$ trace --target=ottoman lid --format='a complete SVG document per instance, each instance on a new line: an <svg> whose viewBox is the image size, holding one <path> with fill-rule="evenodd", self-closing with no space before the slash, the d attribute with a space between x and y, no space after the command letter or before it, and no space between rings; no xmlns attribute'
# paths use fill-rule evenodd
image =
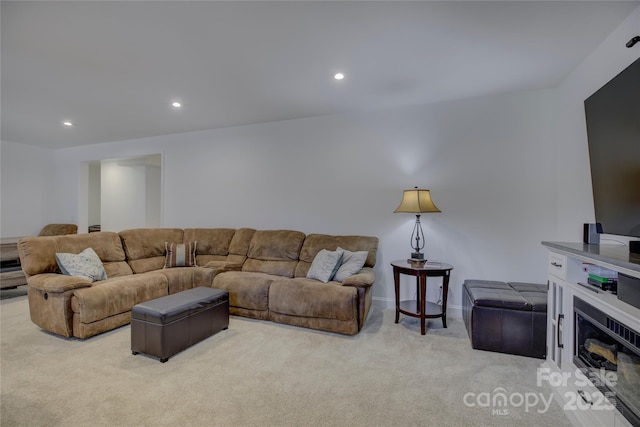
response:
<svg viewBox="0 0 640 427"><path fill-rule="evenodd" d="M547 302L548 286L545 284L530 283L510 282L509 285L516 290L530 302L532 307L532 311L537 312L547 312Z"/></svg>
<svg viewBox="0 0 640 427"><path fill-rule="evenodd" d="M506 282L498 281L486 280L468 279L464 281L464 287L470 290L473 288L480 288L501 289L513 289Z"/></svg>
<svg viewBox="0 0 640 427"><path fill-rule="evenodd" d="M479 306L501 308L526 311L531 311L532 309L531 303L517 291L511 288L504 289L488 288L472 288L467 290L475 306Z"/></svg>
<svg viewBox="0 0 640 427"><path fill-rule="evenodd" d="M148 322L164 325L183 318L211 307L228 300L228 292L223 290L204 287L197 287L185 291L152 300L135 305L132 309L131 314L132 319L136 319Z"/></svg>
<svg viewBox="0 0 640 427"><path fill-rule="evenodd" d="M472 301L475 306L479 306L510 309L515 310L541 312L546 312L547 308L547 286L543 284L512 282L507 283L505 282L482 280L465 280L463 285Z"/></svg>

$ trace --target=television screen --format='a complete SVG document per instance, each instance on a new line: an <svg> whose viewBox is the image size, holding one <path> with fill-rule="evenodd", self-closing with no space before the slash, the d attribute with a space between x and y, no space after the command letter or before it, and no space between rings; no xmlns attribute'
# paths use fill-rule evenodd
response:
<svg viewBox="0 0 640 427"><path fill-rule="evenodd" d="M638 59L585 101L585 109L592 184L596 222L601 223L603 232L609 234L640 237L640 59Z"/></svg>

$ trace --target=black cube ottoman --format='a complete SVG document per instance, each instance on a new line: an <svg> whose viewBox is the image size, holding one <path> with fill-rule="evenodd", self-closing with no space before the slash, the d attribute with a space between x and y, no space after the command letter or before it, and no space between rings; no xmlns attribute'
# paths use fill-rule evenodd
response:
<svg viewBox="0 0 640 427"><path fill-rule="evenodd" d="M229 328L229 297L227 291L204 287L197 287L188 290L135 305L131 312L131 350L134 355L142 353L158 357L163 364L168 358L216 333L221 330Z"/></svg>
<svg viewBox="0 0 640 427"><path fill-rule="evenodd" d="M545 358L546 352L547 284L540 284L478 280L465 280L463 287L463 319L473 348L483 350L540 358Z"/></svg>

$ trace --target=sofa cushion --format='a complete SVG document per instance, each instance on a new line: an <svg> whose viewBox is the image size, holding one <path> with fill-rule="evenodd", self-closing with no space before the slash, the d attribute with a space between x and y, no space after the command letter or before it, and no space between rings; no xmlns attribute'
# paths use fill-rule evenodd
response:
<svg viewBox="0 0 640 427"><path fill-rule="evenodd" d="M66 253L56 253L56 260L63 274L73 276L85 278L91 282L108 279L107 278L106 272L100 259L96 252L91 248L87 248L78 254Z"/></svg>
<svg viewBox="0 0 640 427"><path fill-rule="evenodd" d="M267 310L269 307L269 288L277 276L261 273L238 271L229 271L215 275L212 286L213 288L225 290L229 292L229 303L231 307L237 307L245 309L258 310Z"/></svg>
<svg viewBox="0 0 640 427"><path fill-rule="evenodd" d="M176 228L146 228L144 229L131 229L122 231L119 233L128 262L134 273L142 273L163 268L165 261L165 242L183 243L183 230Z"/></svg>
<svg viewBox="0 0 640 427"><path fill-rule="evenodd" d="M352 320L357 319L358 311L358 296L356 287L347 287L331 282L325 284L313 279L300 278L280 279L273 282L269 290L269 310L277 313L296 316L345 320Z"/></svg>
<svg viewBox="0 0 640 427"><path fill-rule="evenodd" d="M257 272L276 275L286 277L293 277L294 272L298 261L299 252L305 237L304 233L298 231L286 230L259 230L254 233L250 243L247 255L247 259L243 265L242 270L248 272Z"/></svg>
<svg viewBox="0 0 640 427"><path fill-rule="evenodd" d="M339 267L333 279L338 282L342 282L348 277L360 272L366 261L368 255L368 251L359 251L353 252L345 250Z"/></svg>
<svg viewBox="0 0 640 427"><path fill-rule="evenodd" d="M378 238L366 236L346 236L319 234L308 234L305 239L302 247L300 250L300 260L296 267L294 277L306 277L309 268L317 253L322 249L335 250L339 247L353 252L360 251L367 251L367 255L364 267L373 267L376 262L376 258L378 242Z"/></svg>
<svg viewBox="0 0 640 427"><path fill-rule="evenodd" d="M196 287L211 287L214 276L216 272L214 269L196 266L194 267L177 267L159 270L156 272L162 274L167 278L168 293L173 294ZM154 271L143 274L156 274Z"/></svg>
<svg viewBox="0 0 640 427"><path fill-rule="evenodd" d="M212 261L227 261L231 242L235 234L236 230L231 228L193 228L189 229L184 229L184 242L197 241L196 260L196 265L203 266Z"/></svg>
<svg viewBox="0 0 640 427"><path fill-rule="evenodd" d="M79 289L75 291L71 300L72 311L77 315L80 322L87 323L98 321L111 316L130 311L135 304L167 295L167 280L165 276L159 273L149 273L147 274L135 275L98 282L88 288Z"/></svg>
<svg viewBox="0 0 640 427"><path fill-rule="evenodd" d="M171 243L165 242L165 263L164 268L185 267L191 267L196 266L196 253L197 241L190 241L183 243Z"/></svg>
<svg viewBox="0 0 640 427"><path fill-rule="evenodd" d="M103 262L104 267L108 278L112 278L125 276L132 275L133 273L132 269L126 261L119 262Z"/></svg>
<svg viewBox="0 0 640 427"><path fill-rule="evenodd" d="M18 249L21 259L21 266L26 275L30 276L43 273L61 273L55 257L55 253L72 253L76 254L89 247L93 248L100 258L109 277L133 274L126 262L125 254L119 234L112 232L95 232L97 233L22 238L18 243Z"/></svg>
<svg viewBox="0 0 640 427"><path fill-rule="evenodd" d="M242 229L237 229L229 245L229 254L226 260L231 263L236 264L241 266L247 258L247 254L249 249L250 243L256 230L251 228L240 228Z"/></svg>
<svg viewBox="0 0 640 427"><path fill-rule="evenodd" d="M64 223L62 224L48 224L43 227L38 234L38 236L54 236L72 234L77 234L78 228L77 224L70 224Z"/></svg>
<svg viewBox="0 0 640 427"><path fill-rule="evenodd" d="M340 267L344 252L344 249L339 248L335 251L331 251L323 249L316 255L307 274L307 278L319 280L324 283L326 283L333 278Z"/></svg>

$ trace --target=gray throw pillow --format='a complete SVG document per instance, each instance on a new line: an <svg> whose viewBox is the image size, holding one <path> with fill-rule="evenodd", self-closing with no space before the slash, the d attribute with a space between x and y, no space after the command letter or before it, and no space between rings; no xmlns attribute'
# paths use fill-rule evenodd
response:
<svg viewBox="0 0 640 427"><path fill-rule="evenodd" d="M73 276L85 278L91 282L107 279L107 275L101 260L95 251L91 248L87 248L78 254L66 253L56 253L55 256L59 267L63 274Z"/></svg>
<svg viewBox="0 0 640 427"><path fill-rule="evenodd" d="M368 251L361 251L353 252L339 248L337 249L344 251L340 267L335 274L333 278L334 281L341 282L348 277L359 272L363 267L366 261L368 255Z"/></svg>
<svg viewBox="0 0 640 427"><path fill-rule="evenodd" d="M341 264L341 260L343 255L343 250L339 249L335 251L330 251L322 248L315 257L307 274L307 278L315 279L326 283L331 280Z"/></svg>

